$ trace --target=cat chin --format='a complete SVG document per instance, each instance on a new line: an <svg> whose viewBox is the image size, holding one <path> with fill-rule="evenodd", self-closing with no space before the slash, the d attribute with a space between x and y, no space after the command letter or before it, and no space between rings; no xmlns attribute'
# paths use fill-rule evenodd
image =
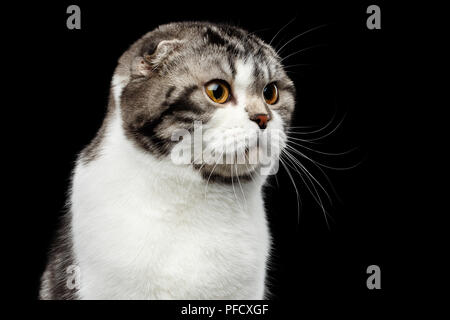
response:
<svg viewBox="0 0 450 320"><path fill-rule="evenodd" d="M215 165L203 164L196 164L193 168L199 171L204 179L210 183L212 182L227 183L227 184L248 182L257 180L259 176L259 170L262 166L259 164L219 164Z"/></svg>
<svg viewBox="0 0 450 320"><path fill-rule="evenodd" d="M264 155L260 148L256 147L245 147L245 150L225 155L223 155L217 159L203 155L203 159L193 164L194 169L201 173L202 177L208 181L212 182L215 181L232 184L234 182L259 181L261 176L267 175L264 172L270 172L269 168L272 168L275 162L278 162L278 158L274 153L272 156Z"/></svg>

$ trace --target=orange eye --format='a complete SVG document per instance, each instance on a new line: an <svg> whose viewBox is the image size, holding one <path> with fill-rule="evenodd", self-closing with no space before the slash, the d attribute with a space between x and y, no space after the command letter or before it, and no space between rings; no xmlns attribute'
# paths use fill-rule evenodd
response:
<svg viewBox="0 0 450 320"><path fill-rule="evenodd" d="M230 96L230 92L228 84L226 82L219 80L212 80L205 85L205 90L210 99L215 102L221 104L227 102Z"/></svg>
<svg viewBox="0 0 450 320"><path fill-rule="evenodd" d="M271 105L276 103L278 100L279 95L278 94L278 90L277 86L273 83L269 83L263 90L263 95L266 102L267 103Z"/></svg>

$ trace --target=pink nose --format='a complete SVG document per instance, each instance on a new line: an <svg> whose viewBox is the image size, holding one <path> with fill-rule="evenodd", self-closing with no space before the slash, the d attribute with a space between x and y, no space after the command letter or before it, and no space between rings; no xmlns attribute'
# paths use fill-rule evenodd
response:
<svg viewBox="0 0 450 320"><path fill-rule="evenodd" d="M251 120L257 123L260 128L260 129L264 129L267 127L267 123L269 120L269 118L267 114L257 114L252 117L251 116Z"/></svg>

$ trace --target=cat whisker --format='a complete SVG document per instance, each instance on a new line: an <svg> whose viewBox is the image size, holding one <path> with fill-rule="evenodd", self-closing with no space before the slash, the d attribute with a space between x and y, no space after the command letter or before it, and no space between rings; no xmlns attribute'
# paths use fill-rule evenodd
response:
<svg viewBox="0 0 450 320"><path fill-rule="evenodd" d="M273 37L269 43L270 46L272 43L279 34L288 26L294 21L295 21L296 17L295 17L292 19L279 30Z"/></svg>
<svg viewBox="0 0 450 320"><path fill-rule="evenodd" d="M329 215L325 208L319 192L318 191L310 177L311 175L301 164L298 168L304 173L306 178L308 179L309 183L304 179L303 175L296 167L296 165L299 165L296 161L292 160L296 158L293 158L285 149L283 154L287 156L286 160L288 160L291 164L291 168L295 170L302 180L308 190L317 203L321 209L324 215L325 220L328 228L330 228L327 216L329 216ZM330 200L328 193L322 188ZM316 179L315 178L316 183L318 183Z"/></svg>
<svg viewBox="0 0 450 320"><path fill-rule="evenodd" d="M277 175L274 175L276 181L277 187L278 188L279 188L279 184L278 180Z"/></svg>
<svg viewBox="0 0 450 320"><path fill-rule="evenodd" d="M296 71L286 70L285 72L288 74L298 74L301 72Z"/></svg>
<svg viewBox="0 0 450 320"><path fill-rule="evenodd" d="M294 179L289 169L283 160L283 154L281 154L279 159L281 164L282 164L286 171L294 187L296 193L297 205L297 220L299 224L300 215L301 199Z"/></svg>
<svg viewBox="0 0 450 320"><path fill-rule="evenodd" d="M291 139L303 142L315 144L318 141L323 140L332 134L339 129L339 128L342 124L345 118L345 114L338 124L329 132L318 137L305 139L300 138L292 137L292 135L312 135L320 132L324 130L329 126L328 124L324 127L316 131L304 132L292 130L286 130L287 134L290 135Z"/></svg>
<svg viewBox="0 0 450 320"><path fill-rule="evenodd" d="M287 139L288 139L288 143L291 143L295 145L313 152L316 153L329 156L340 156L351 153L352 152L358 149L359 148L355 147L349 150L347 150L343 152L335 153L325 152L308 147L294 141L290 141L291 137L288 136Z"/></svg>
<svg viewBox="0 0 450 320"><path fill-rule="evenodd" d="M207 196L207 191L209 183L209 181L214 171L215 170L218 163L218 161L216 161L216 162L208 177L204 192L204 196L205 200ZM222 159L223 155L225 151L226 150L223 150L219 158Z"/></svg>
<svg viewBox="0 0 450 320"><path fill-rule="evenodd" d="M313 128L316 126L290 126L286 127L287 129L292 128Z"/></svg>
<svg viewBox="0 0 450 320"><path fill-rule="evenodd" d="M302 145L291 141L288 141L287 148L298 154L299 152L298 150L289 145L289 143L293 143L298 146L319 154L321 154L329 156L339 156L348 154L359 148L355 147L351 149L341 153L331 153L319 151ZM310 160L313 165L319 170L326 179L332 190L335 196L340 200L340 198L337 193L331 181L328 176L325 172L315 161L311 161L313 159L308 159L304 154L300 152L301 156L304 158L306 157L307 160ZM334 169L337 170L344 170L342 169ZM349 168L344 168L347 169L351 169L351 167Z"/></svg>
<svg viewBox="0 0 450 320"><path fill-rule="evenodd" d="M337 198L340 202L341 200L335 188L334 187L333 183L331 181L328 176L322 168L314 162L311 162L317 169L323 175L327 181L329 186L330 186L333 193ZM294 157L296 156L294 155L293 155ZM295 148L294 150L296 150Z"/></svg>
<svg viewBox="0 0 450 320"><path fill-rule="evenodd" d="M293 65L289 65L283 66L283 70L284 68L285 70L289 68L301 66L316 66L313 64L291 64Z"/></svg>
<svg viewBox="0 0 450 320"><path fill-rule="evenodd" d="M346 115L345 113L344 115L337 125L329 132L328 133L321 136L317 138L314 138L308 140L310 141L314 141L321 140L329 136L335 132L337 131L342 124L345 119Z"/></svg>
<svg viewBox="0 0 450 320"><path fill-rule="evenodd" d="M332 203L332 200L325 188L322 185L306 168L299 160L295 158L295 156L290 153L286 148L285 150L284 150L289 158L308 176L311 177L324 192L327 196L328 200L329 198L330 203ZM325 173L323 171L322 174L327 177Z"/></svg>
<svg viewBox="0 0 450 320"><path fill-rule="evenodd" d="M327 26L327 24L323 24L312 28L295 36L289 40L282 46L278 49L277 48L276 54L278 55L282 50L284 48L290 43L295 40L302 36L307 34L311 32L322 28L326 26Z"/></svg>
<svg viewBox="0 0 450 320"><path fill-rule="evenodd" d="M287 131L287 133L289 137L290 139L303 142L306 143L313 144L317 144L319 143L315 141L311 141L304 139L291 136L289 136L291 134L295 134L295 132L291 132Z"/></svg>
<svg viewBox="0 0 450 320"><path fill-rule="evenodd" d="M238 180L239 185L244 199L245 205L245 207L248 207L247 201L245 195L243 188L240 182L239 176L237 168L237 165L233 166L235 167L236 176Z"/></svg>
<svg viewBox="0 0 450 320"><path fill-rule="evenodd" d="M309 179L309 183L306 181L303 176L302 172L298 171L298 170L289 158L285 159L290 162L289 166L297 173L303 182L305 186L313 198L322 210L323 211L321 212L325 212L324 206L321 200L320 196L315 188L314 189L314 193L310 186L310 182L314 188L314 183L313 185ZM325 220L328 226L328 220L327 222L326 214L324 213L325 217ZM306 173L305 176L307 177Z"/></svg>
<svg viewBox="0 0 450 320"><path fill-rule="evenodd" d="M230 168L230 172L232 183L232 187L234 194L236 202L241 209L242 210L244 209L242 208L239 200L236 193L234 184L233 173L233 167L231 164Z"/></svg>
<svg viewBox="0 0 450 320"><path fill-rule="evenodd" d="M348 170L354 168L361 163L361 162L355 165L348 167L334 167L330 166L318 161L314 160L307 156L305 154L294 148L292 146L286 145L286 148L289 149L297 154L302 157L308 160L312 163L316 165L321 167L326 168L333 170Z"/></svg>
<svg viewBox="0 0 450 320"><path fill-rule="evenodd" d="M295 55L308 50L320 47L326 46L326 44L318 44L320 45L316 45L301 49L290 54L283 58L278 62L282 63L285 60Z"/></svg>
<svg viewBox="0 0 450 320"><path fill-rule="evenodd" d="M321 132L322 131L329 127L334 121L334 119L336 119L336 117L337 112L336 109L331 118L326 124L318 128L317 130L311 131L311 133ZM308 127L306 126L290 126L287 128L303 128ZM311 128L314 126L309 126Z"/></svg>
<svg viewBox="0 0 450 320"><path fill-rule="evenodd" d="M293 142L289 140L286 145L286 149L284 151L288 152L290 150L296 154L312 163L320 172L324 176L332 190L337 199L341 201L339 196L332 183L328 176L322 168L327 168L327 169L343 171L344 170L350 170L360 165L364 160L364 159L353 165L348 167L333 167L314 160L290 145L288 144ZM344 155L358 149L357 147L351 149L345 152L339 153L328 153L315 150L307 147L300 144L295 144L301 147L305 148L314 152L319 153L326 155L338 156L339 155Z"/></svg>
<svg viewBox="0 0 450 320"><path fill-rule="evenodd" d="M303 132L301 133L310 134L317 133L322 131L329 127L333 122L336 116L336 112L335 112L330 120L325 125L321 127L316 130L307 132ZM313 128L313 126L291 126L287 127L288 130L289 132L289 129L304 128Z"/></svg>
<svg viewBox="0 0 450 320"><path fill-rule="evenodd" d="M253 181L254 182L256 183L256 181L253 175L253 170L249 170L249 168L247 164L248 161L249 163L249 155L244 152L245 161L245 165L248 173ZM256 175L256 172L255 173Z"/></svg>

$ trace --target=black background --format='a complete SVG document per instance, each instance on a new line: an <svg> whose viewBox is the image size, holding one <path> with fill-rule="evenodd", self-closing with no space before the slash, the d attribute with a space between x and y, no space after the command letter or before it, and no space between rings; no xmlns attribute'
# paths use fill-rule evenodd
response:
<svg viewBox="0 0 450 320"><path fill-rule="evenodd" d="M168 1L97 3L61 1L57 4L35 4L13 9L21 17L10 24L12 49L21 52L20 58L10 61L16 72L18 88L27 88L13 93L20 106L14 110L22 129L8 132L21 143L14 144L13 163L21 169L11 184L13 194L11 199L16 205L21 227L13 241L23 253L9 269L20 274L20 283L12 293L17 298L36 299L40 276L45 266L48 247L63 209L70 177L76 155L94 136L104 116L112 73L121 54L139 37L163 23L186 20L203 20L232 23L254 32L268 42L281 28L294 19L271 43L279 48L291 38L312 28L325 25L292 41L281 53L282 58L300 49L313 47L285 60L286 65L306 64L287 68L298 89L294 125L321 127L334 120L324 133L329 132L343 119L341 126L314 148L327 152L342 152L357 146L356 151L340 156L323 156L304 150L307 155L330 166L343 167L357 166L348 170L325 170L337 193L312 165L302 161L317 176L331 196L331 204L322 193L329 216L328 225L321 210L297 174L293 174L303 203L298 217L295 190L286 172L281 168L276 180L272 178L267 189L267 208L274 244L269 280L272 298L282 303L290 301L300 305L310 299L328 302L366 302L375 306L399 293L405 279L400 261L409 249L409 244L404 239L401 225L406 217L399 190L405 174L398 158L402 145L398 116L403 113L402 107L395 104L388 91L396 83L394 61L394 10L381 2L357 2L344 4L331 2L291 3L281 1L245 3L218 1L183 3ZM366 26L366 7L371 4L379 4L382 12L382 30L368 30ZM77 3L81 8L81 30L67 30L66 25L66 7ZM368 290L366 286L366 268L373 263L381 267L381 290Z"/></svg>

